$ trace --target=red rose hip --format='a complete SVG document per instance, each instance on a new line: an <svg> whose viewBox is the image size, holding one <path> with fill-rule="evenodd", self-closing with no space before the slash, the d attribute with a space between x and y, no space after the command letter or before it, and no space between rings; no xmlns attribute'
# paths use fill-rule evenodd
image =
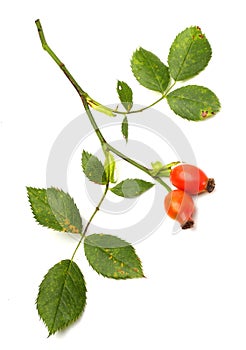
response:
<svg viewBox="0 0 246 350"><path fill-rule="evenodd" d="M181 190L173 190L166 195L164 202L164 206L167 213L171 218L178 221L183 229L187 229L193 227L194 223L193 218L192 220L192 215L194 212L194 204L193 200L190 195Z"/></svg>
<svg viewBox="0 0 246 350"><path fill-rule="evenodd" d="M198 194L206 191L211 193L215 187L215 182L213 178L208 178L206 174L200 169L193 165L187 164L180 164L172 169L170 173L170 180L174 186L190 194Z"/></svg>

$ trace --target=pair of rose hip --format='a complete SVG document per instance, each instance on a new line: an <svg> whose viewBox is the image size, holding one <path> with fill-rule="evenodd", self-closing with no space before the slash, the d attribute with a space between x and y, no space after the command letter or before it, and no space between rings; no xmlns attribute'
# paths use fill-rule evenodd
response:
<svg viewBox="0 0 246 350"><path fill-rule="evenodd" d="M178 189L170 191L166 196L164 202L164 206L167 213L171 218L179 222L183 230L193 227L194 223L192 216L195 209L194 202L191 195L195 195L199 194L203 192L212 192L215 187L215 183L213 178L208 178L206 174L200 169L195 166L188 164L179 164L172 169L170 173L170 182Z"/></svg>

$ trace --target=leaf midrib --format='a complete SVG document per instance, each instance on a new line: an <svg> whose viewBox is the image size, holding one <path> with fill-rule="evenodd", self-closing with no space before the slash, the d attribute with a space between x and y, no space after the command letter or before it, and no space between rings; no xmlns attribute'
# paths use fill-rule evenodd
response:
<svg viewBox="0 0 246 350"><path fill-rule="evenodd" d="M183 100L185 100L197 103L204 103L204 100L194 100L194 99L181 96L173 95L175 96L170 96L170 98L175 98Z"/></svg>
<svg viewBox="0 0 246 350"><path fill-rule="evenodd" d="M189 55L189 53L193 44L194 44L194 40L191 38L192 41L191 42L188 49L186 54L184 58L182 63L181 64L180 68L176 77L175 80L176 82L178 79L180 74L186 60L188 55Z"/></svg>
<svg viewBox="0 0 246 350"><path fill-rule="evenodd" d="M158 82L159 87L161 92L163 93L164 92L162 88L161 82L158 76L158 74L157 76L155 70L151 64L151 60L148 59L148 54L146 58L146 56L144 50L143 53L142 51L143 55L148 63L155 77ZM159 64L158 66L158 71L159 69ZM160 62L162 63L161 60ZM158 58L157 59L158 61Z"/></svg>
<svg viewBox="0 0 246 350"><path fill-rule="evenodd" d="M50 335L51 334L53 333L53 329L54 325L55 325L56 319L58 312L61 302L62 296L65 286L67 278L69 274L69 270L73 262L74 261L70 260L68 267L66 271L64 282L62 286L61 292L58 303L57 307L55 312L54 319L51 329L52 329L52 331L50 331Z"/></svg>
<svg viewBox="0 0 246 350"><path fill-rule="evenodd" d="M126 261L123 261L117 258L113 255L107 252L106 249L115 249L113 248L103 248L99 246L96 246L96 248L97 248L107 255L108 257L113 256L117 262L122 263L128 267L129 269L135 273L137 272L135 270L134 272L134 267L133 267L125 262ZM140 276L142 275L138 272L138 273Z"/></svg>

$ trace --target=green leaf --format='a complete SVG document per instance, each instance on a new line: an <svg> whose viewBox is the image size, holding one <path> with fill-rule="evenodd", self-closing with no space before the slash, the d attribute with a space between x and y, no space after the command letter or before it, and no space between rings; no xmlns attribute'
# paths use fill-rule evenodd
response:
<svg viewBox="0 0 246 350"><path fill-rule="evenodd" d="M86 288L84 278L79 268L76 263L70 260L63 260L51 268L45 276L39 288L39 291L37 299L37 307L39 315L47 327L49 332L49 336L65 328L72 323L77 320L84 310L86 302Z"/></svg>
<svg viewBox="0 0 246 350"><path fill-rule="evenodd" d="M201 29L197 26L193 26L182 31L175 39L171 46L168 58L168 62L171 75L175 81L179 81L183 80L188 79L196 75L204 69L207 65L212 55L212 51L209 43L205 36L201 31Z"/></svg>
<svg viewBox="0 0 246 350"><path fill-rule="evenodd" d="M104 166L106 177L107 180L108 178L108 182L114 183L115 181L114 177L115 169L115 160L113 154L108 151L106 151L105 154L105 161Z"/></svg>
<svg viewBox="0 0 246 350"><path fill-rule="evenodd" d="M127 143L128 141L128 120L127 116L125 116L122 123L121 128L122 133Z"/></svg>
<svg viewBox="0 0 246 350"><path fill-rule="evenodd" d="M189 85L175 90L167 95L167 100L170 107L176 114L180 116L189 120L197 121L204 120L210 117L215 115L220 109L220 103L216 95L212 91L207 88L201 86L193 85Z"/></svg>
<svg viewBox="0 0 246 350"><path fill-rule="evenodd" d="M35 218L38 223L46 227L51 228L55 230L60 231L75 233L82 233L82 220L78 209L76 205L70 195L59 189L55 188L42 189L27 187L27 191L32 211Z"/></svg>
<svg viewBox="0 0 246 350"><path fill-rule="evenodd" d="M157 91L161 93L164 93L169 83L170 79L169 70L167 66L162 63L158 57L152 53L140 47L139 49L134 52L131 61L131 65L132 71L135 77L141 85L151 90Z"/></svg>
<svg viewBox="0 0 246 350"><path fill-rule="evenodd" d="M103 164L102 163L98 158L91 154L83 150L82 157L82 167L85 174L89 180L98 184L104 185L107 183L107 179Z"/></svg>
<svg viewBox="0 0 246 350"><path fill-rule="evenodd" d="M128 113L131 109L133 104L133 94L131 88L126 83L122 81L118 81L117 84L117 92L119 97L122 104Z"/></svg>
<svg viewBox="0 0 246 350"><path fill-rule="evenodd" d="M150 171L150 172L152 176L161 177L169 177L172 167L180 163L179 161L174 162L164 165L161 162L157 161L153 163L151 163L152 167L152 168Z"/></svg>
<svg viewBox="0 0 246 350"><path fill-rule="evenodd" d="M84 242L84 246L85 254L89 263L95 271L105 277L117 279L122 279L137 278L144 277L140 260L136 254L134 248L127 242L115 236L110 235L98 234L94 234L86 237Z"/></svg>
<svg viewBox="0 0 246 350"><path fill-rule="evenodd" d="M140 179L126 179L118 184L114 187L110 189L114 194L127 198L131 198L136 197L140 195L151 188L154 184Z"/></svg>

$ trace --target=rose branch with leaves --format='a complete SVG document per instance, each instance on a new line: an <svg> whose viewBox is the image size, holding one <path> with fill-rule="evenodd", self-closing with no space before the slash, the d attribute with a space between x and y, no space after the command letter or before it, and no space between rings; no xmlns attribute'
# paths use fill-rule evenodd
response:
<svg viewBox="0 0 246 350"><path fill-rule="evenodd" d="M28 197L34 217L39 224L57 231L71 233L79 236L79 240L70 259L62 260L49 269L40 285L36 302L39 315L48 329L49 335L64 329L77 320L83 312L86 304L86 285L84 277L80 269L74 260L76 253L83 242L84 252L90 266L99 274L105 277L116 279L140 278L144 276L141 262L132 245L116 236L99 233L88 234L88 230L94 217L99 210L109 190L116 195L128 198L139 196L154 186L154 182L148 182L141 179L127 179L115 185L115 162L114 155L133 165L147 174L155 181L162 185L168 193L165 199L165 207L168 215L181 223L182 228L189 228L194 207L191 195L207 190L209 193L214 187L214 182L207 178L205 174L199 170L195 176L194 166L189 177L193 179L190 188L194 191L189 194L184 182L185 169L174 170L183 165L176 162L165 165L158 161L152 162L152 167L147 167L122 153L107 142L97 124L92 113L94 109L111 117L122 116L121 131L127 143L128 137L128 119L131 114L143 112L165 99L173 112L183 118L193 121L203 121L215 115L220 109L220 102L214 93L206 87L195 85L187 85L174 89L177 82L186 81L204 70L210 60L212 52L209 42L198 26L189 27L178 34L171 46L168 57L168 66L163 63L155 54L140 47L133 54L131 60L131 69L138 82L146 88L160 93L160 97L148 106L137 110L133 109L133 91L125 81L117 81L117 92L121 103L124 110L120 110L118 105L114 110L96 101L85 92L46 42L40 20L36 20L36 25L43 48L60 68L78 93L90 122L98 138L105 157L104 164L96 157L87 151L83 150L81 164L83 172L88 179L104 188L103 195L87 223L83 224L79 210L72 197L61 189L53 187L45 189L27 187ZM174 179L173 184L178 188L182 185L182 189L174 190L162 179L169 176Z"/></svg>

